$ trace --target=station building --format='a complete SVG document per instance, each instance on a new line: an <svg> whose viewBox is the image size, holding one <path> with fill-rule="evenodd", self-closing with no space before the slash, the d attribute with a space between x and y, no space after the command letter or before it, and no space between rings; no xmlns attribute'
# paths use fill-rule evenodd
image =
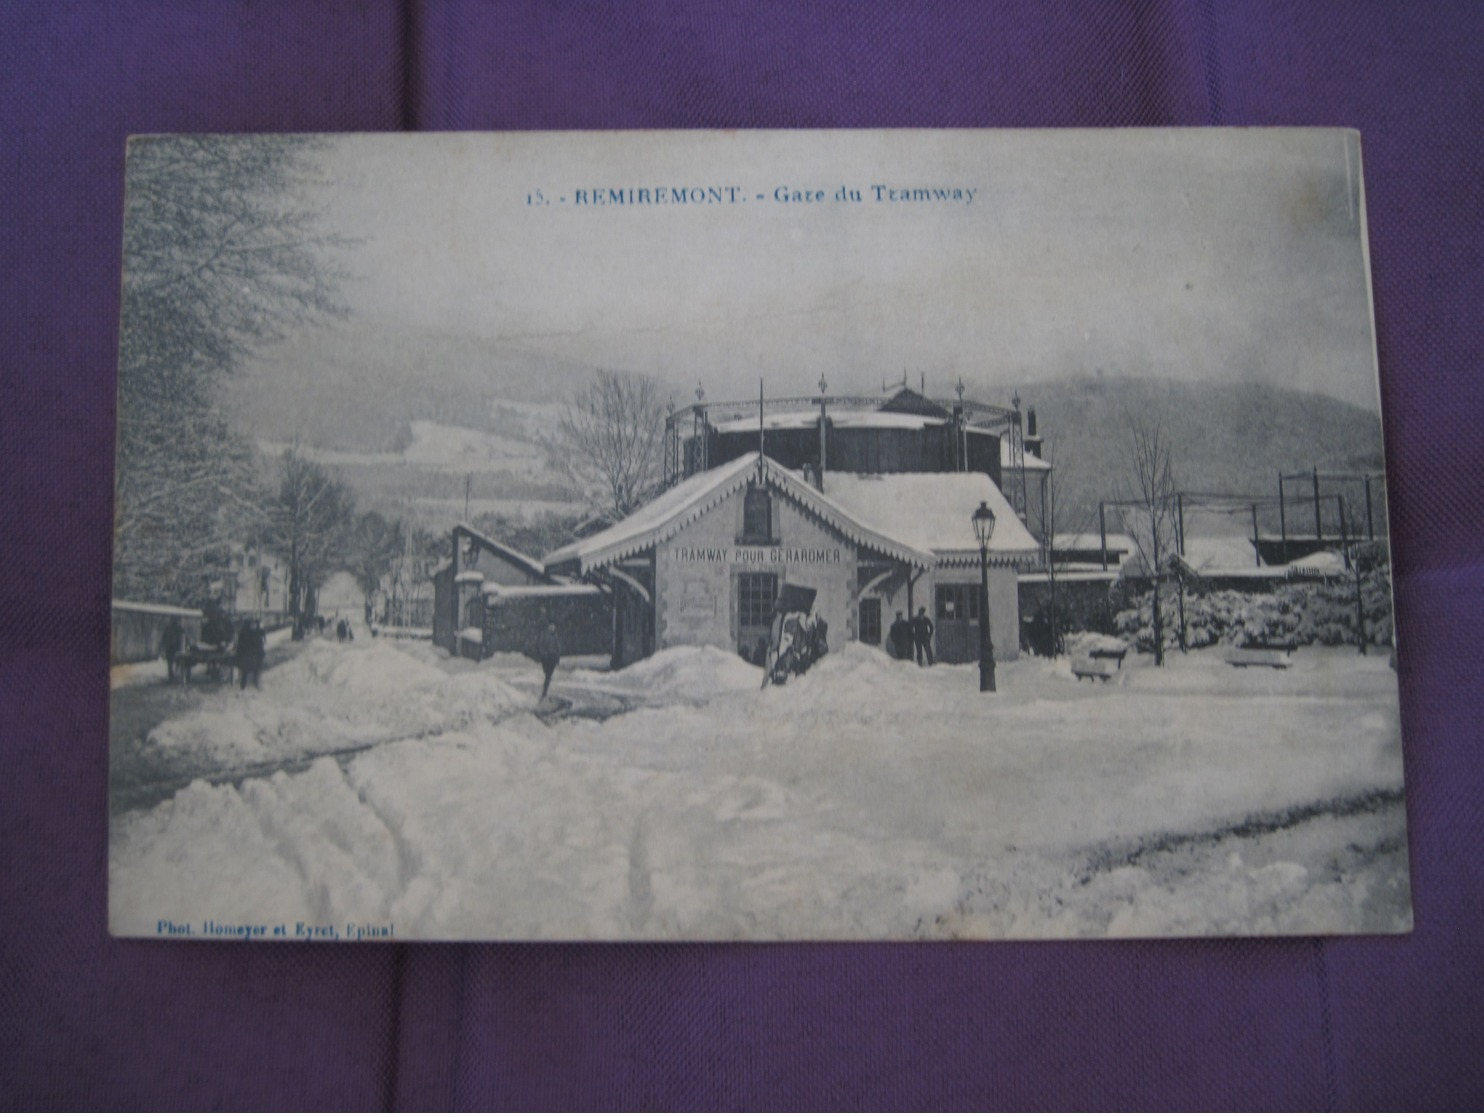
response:
<svg viewBox="0 0 1484 1117"><path fill-rule="evenodd" d="M1017 574L1044 561L1044 541L1027 528L1044 508L1048 465L1039 459L1033 414L1022 432L1020 411L958 400L934 400L904 387L889 395L695 404L671 415L666 425L665 488L621 522L552 552L539 562L460 524L454 531L453 562L437 575L435 642L475 658L522 647L545 622L558 623L565 651L609 654L619 667L670 647L707 644L761 663L780 591L786 583L814 590L814 612L827 623L831 647L856 640L885 648L892 621L926 610L935 625L935 655L948 663L978 659L981 621L980 550L971 518L983 502L997 521L988 551L989 617L997 659L1015 659L1021 646Z"/></svg>
<svg viewBox="0 0 1484 1117"><path fill-rule="evenodd" d="M914 614L922 607L934 618L937 657L952 663L976 659L979 645L980 553L971 518L982 501L994 511L997 523L989 553L990 620L998 658L1014 659L1019 647L1017 567L1036 560L1040 547L986 474L830 474L824 491L802 474L756 452L686 478L624 521L546 556L546 571L604 586L613 595L615 664L623 665L670 646L706 645L729 649L756 662L768 640L774 604L785 582L815 590L815 612L827 622L831 645L857 640L882 647L896 613Z"/></svg>

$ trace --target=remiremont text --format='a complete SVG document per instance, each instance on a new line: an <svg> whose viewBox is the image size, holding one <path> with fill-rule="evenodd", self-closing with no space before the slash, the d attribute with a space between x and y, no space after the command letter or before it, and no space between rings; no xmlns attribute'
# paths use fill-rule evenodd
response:
<svg viewBox="0 0 1484 1117"><path fill-rule="evenodd" d="M578 188L554 195L539 189L526 194L526 204L530 206L563 205L583 208L682 206L701 207L745 204L749 201L789 205L827 203L880 203L898 205L944 204L971 206L980 187L952 185L894 185L874 183L864 187L841 186L835 189L779 185L770 191L758 192L737 185L681 186L609 186Z"/></svg>

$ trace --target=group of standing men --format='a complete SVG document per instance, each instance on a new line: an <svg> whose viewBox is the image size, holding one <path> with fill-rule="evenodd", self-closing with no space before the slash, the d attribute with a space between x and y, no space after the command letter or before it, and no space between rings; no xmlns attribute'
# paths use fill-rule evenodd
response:
<svg viewBox="0 0 1484 1117"><path fill-rule="evenodd" d="M899 610L888 632L890 649L895 658L911 661L915 658L919 666L932 666L935 662L933 647L934 624L927 614L925 607L920 607L917 615L909 620Z"/></svg>

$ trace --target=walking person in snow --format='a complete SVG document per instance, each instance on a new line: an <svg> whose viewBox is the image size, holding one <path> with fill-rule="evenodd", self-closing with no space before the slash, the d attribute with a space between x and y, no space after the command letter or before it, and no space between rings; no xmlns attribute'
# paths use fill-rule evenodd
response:
<svg viewBox="0 0 1484 1117"><path fill-rule="evenodd" d="M916 653L916 660L919 666L931 666L935 663L932 641L934 630L933 622L927 615L925 607L920 607L918 615L911 621L911 634Z"/></svg>
<svg viewBox="0 0 1484 1117"><path fill-rule="evenodd" d="M898 611L895 620L889 628L888 637L891 652L894 658L901 659L911 659L912 655L911 649L913 641L912 625L904 617L902 611Z"/></svg>
<svg viewBox="0 0 1484 1117"><path fill-rule="evenodd" d="M257 620L248 619L242 626L237 637L235 652L236 664L240 682L240 689L245 690L250 676L256 689L261 689L260 677L265 655L265 635Z"/></svg>
<svg viewBox="0 0 1484 1117"><path fill-rule="evenodd" d="M541 700L546 698L555 671L559 663L561 652L559 635L555 623L548 623L544 632L538 637L536 650L543 672L543 683L541 693Z"/></svg>
<svg viewBox="0 0 1484 1117"><path fill-rule="evenodd" d="M172 616L168 621L163 632L161 642L161 652L167 664L167 678L173 680L176 674L175 661L183 647L184 639L183 629L178 618Z"/></svg>

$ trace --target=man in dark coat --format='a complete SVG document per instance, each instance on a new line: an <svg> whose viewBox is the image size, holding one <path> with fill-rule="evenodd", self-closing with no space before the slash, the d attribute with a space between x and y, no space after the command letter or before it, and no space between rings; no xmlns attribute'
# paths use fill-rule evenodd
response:
<svg viewBox="0 0 1484 1117"><path fill-rule="evenodd" d="M167 664L167 679L175 679L175 661L183 647L184 635L182 625L177 617L171 616L163 631L161 642L161 652Z"/></svg>
<svg viewBox="0 0 1484 1117"><path fill-rule="evenodd" d="M911 659L912 655L913 632L911 623L905 619L902 612L898 610L895 621L891 625L888 632L888 640L892 655L898 659Z"/></svg>
<svg viewBox="0 0 1484 1117"><path fill-rule="evenodd" d="M912 639L916 652L916 660L919 666L931 666L935 663L932 641L934 630L933 622L927 615L925 607L920 607L918 615L911 622Z"/></svg>
<svg viewBox="0 0 1484 1117"><path fill-rule="evenodd" d="M257 621L250 619L244 622L237 636L235 656L241 689L245 690L250 676L256 689L261 689L260 677L265 655L265 634Z"/></svg>
<svg viewBox="0 0 1484 1117"><path fill-rule="evenodd" d="M201 629L201 644L220 649L233 641L233 628L232 623L215 602L209 602L204 611L205 615Z"/></svg>
<svg viewBox="0 0 1484 1117"><path fill-rule="evenodd" d="M537 639L536 654L543 671L542 700L546 698L554 673L559 663L561 652L559 635L555 623L548 623L545 630Z"/></svg>

